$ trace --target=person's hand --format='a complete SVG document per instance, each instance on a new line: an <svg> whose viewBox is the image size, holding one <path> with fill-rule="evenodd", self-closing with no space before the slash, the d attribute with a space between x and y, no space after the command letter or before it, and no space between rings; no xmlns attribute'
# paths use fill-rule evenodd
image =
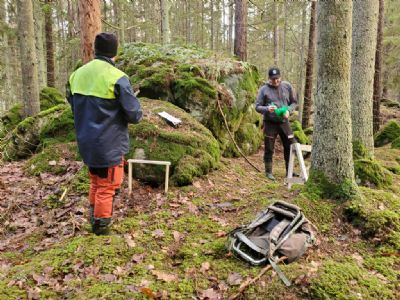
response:
<svg viewBox="0 0 400 300"><path fill-rule="evenodd" d="M276 110L278 108L274 105L269 105L267 108L269 112L272 112Z"/></svg>
<svg viewBox="0 0 400 300"><path fill-rule="evenodd" d="M284 115L282 116L286 119L290 118L289 117L289 111L286 111Z"/></svg>

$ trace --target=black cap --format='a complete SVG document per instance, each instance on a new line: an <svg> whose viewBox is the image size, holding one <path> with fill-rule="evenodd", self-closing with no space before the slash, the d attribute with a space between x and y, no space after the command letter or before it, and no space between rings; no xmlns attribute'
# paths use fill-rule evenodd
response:
<svg viewBox="0 0 400 300"><path fill-rule="evenodd" d="M271 79L280 78L281 75L280 72L279 68L273 67L268 70L268 77Z"/></svg>
<svg viewBox="0 0 400 300"><path fill-rule="evenodd" d="M96 35L94 45L95 51L95 55L105 56L111 58L116 56L117 54L118 44L118 40L115 34L103 32Z"/></svg>

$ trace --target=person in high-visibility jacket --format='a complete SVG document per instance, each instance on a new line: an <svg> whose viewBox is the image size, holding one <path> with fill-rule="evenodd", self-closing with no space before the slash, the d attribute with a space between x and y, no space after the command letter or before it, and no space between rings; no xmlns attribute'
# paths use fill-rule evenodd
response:
<svg viewBox="0 0 400 300"><path fill-rule="evenodd" d="M117 53L118 43L117 37L113 34L104 32L96 35L94 44L95 52L95 58L71 74L67 86L67 98L72 108L79 151L84 163L89 167L90 185L89 197L90 205L90 218L93 232L97 235L108 234L112 218L113 204L113 199L115 192L122 184L124 172L124 156L128 151L129 142L128 129L128 123L138 123L142 117L141 106L132 89L128 76L115 67L114 60Z"/></svg>

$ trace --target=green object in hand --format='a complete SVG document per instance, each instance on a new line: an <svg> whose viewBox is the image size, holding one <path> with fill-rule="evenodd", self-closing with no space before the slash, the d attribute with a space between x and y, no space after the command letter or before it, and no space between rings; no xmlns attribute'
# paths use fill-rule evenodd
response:
<svg viewBox="0 0 400 300"><path fill-rule="evenodd" d="M287 106L283 106L281 107L276 109L275 111L276 115L280 118L284 118L283 117L289 109L289 107Z"/></svg>

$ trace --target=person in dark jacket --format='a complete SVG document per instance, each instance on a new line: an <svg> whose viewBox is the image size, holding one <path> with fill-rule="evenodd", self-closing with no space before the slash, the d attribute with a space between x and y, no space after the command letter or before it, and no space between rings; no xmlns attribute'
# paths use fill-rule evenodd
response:
<svg viewBox="0 0 400 300"><path fill-rule="evenodd" d="M288 120L289 114L293 112L297 105L297 101L294 89L289 82L281 81L281 77L280 70L275 67L269 69L268 74L269 81L259 89L256 101L256 111L263 114L264 142L265 146L264 151L265 172L267 177L271 180L276 180L272 173L274 147L277 135L280 136L284 149L284 156L287 174L290 154L290 146L294 139L294 136Z"/></svg>
<svg viewBox="0 0 400 300"><path fill-rule="evenodd" d="M113 199L115 192L122 184L124 172L124 156L128 151L129 142L128 129L128 123L138 123L142 117L141 106L133 91L127 75L115 67L114 58L117 54L118 42L117 37L111 33L99 33L95 38L94 46L95 50L95 58L72 73L69 79L67 87L67 98L72 108L79 151L83 161L89 167L90 185L89 197L90 205L90 217L93 232L97 235L108 234L111 222L113 206Z"/></svg>

